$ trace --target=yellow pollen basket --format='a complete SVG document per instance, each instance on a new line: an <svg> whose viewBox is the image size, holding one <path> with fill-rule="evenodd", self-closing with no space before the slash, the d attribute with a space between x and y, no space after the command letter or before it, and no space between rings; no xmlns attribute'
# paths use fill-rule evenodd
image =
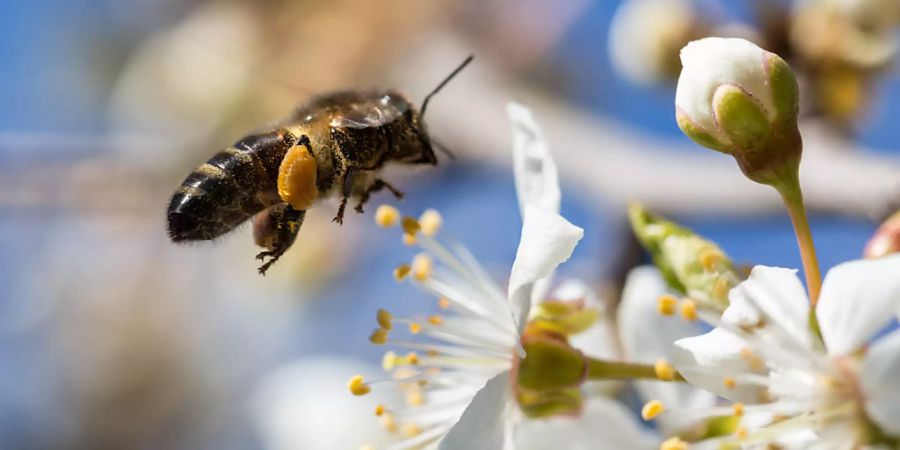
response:
<svg viewBox="0 0 900 450"><path fill-rule="evenodd" d="M318 197L318 191L316 186L317 176L317 162L304 144L290 148L281 163L277 183L278 193L281 199L289 204L296 210L300 211L309 209Z"/></svg>

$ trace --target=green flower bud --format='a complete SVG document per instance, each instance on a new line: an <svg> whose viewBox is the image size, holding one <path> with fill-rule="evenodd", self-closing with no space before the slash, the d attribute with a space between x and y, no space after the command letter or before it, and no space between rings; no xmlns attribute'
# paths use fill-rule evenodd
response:
<svg viewBox="0 0 900 450"><path fill-rule="evenodd" d="M702 306L719 311L723 311L728 304L727 294L740 280L729 257L714 243L699 236L688 229L649 213L640 204L632 204L629 210L629 218L636 236L641 244L650 254L654 262L671 288L694 299Z"/></svg>

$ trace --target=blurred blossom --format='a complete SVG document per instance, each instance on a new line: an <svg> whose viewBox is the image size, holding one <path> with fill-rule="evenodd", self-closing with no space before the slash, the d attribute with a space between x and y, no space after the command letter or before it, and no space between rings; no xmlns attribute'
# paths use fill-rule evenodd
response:
<svg viewBox="0 0 900 450"><path fill-rule="evenodd" d="M644 85L655 85L676 79L681 67L677 52L688 42L702 36L704 32L704 26L688 0L627 0L620 5L611 23L609 41L610 58L614 68L620 75L637 84Z"/></svg>
<svg viewBox="0 0 900 450"><path fill-rule="evenodd" d="M900 252L900 212L896 212L891 216L882 224L871 238L865 247L864 254L864 258L876 258L888 255L894 253Z"/></svg>

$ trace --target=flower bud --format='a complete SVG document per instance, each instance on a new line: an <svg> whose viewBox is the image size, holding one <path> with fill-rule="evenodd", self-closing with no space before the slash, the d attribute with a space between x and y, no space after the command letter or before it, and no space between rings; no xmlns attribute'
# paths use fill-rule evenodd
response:
<svg viewBox="0 0 900 450"><path fill-rule="evenodd" d="M900 252L900 210L891 216L881 225L867 244L864 251L864 258L878 258L890 254Z"/></svg>
<svg viewBox="0 0 900 450"><path fill-rule="evenodd" d="M681 50L682 69L676 92L676 119L681 130L698 144L734 156L742 170L750 179L765 184L775 185L796 178L802 147L797 121L799 96L796 78L787 63L777 55L766 51L746 40L734 38L705 38L690 43Z"/></svg>
<svg viewBox="0 0 900 450"><path fill-rule="evenodd" d="M729 258L716 244L697 235L690 230L651 214L638 204L632 204L629 210L629 218L636 236L642 245L650 254L654 262L671 288L694 299L700 306L717 311L723 311L728 304L727 294L740 280Z"/></svg>

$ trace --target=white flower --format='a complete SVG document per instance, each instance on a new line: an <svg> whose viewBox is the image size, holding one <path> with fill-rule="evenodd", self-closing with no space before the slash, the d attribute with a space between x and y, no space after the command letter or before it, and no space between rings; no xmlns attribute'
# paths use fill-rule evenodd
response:
<svg viewBox="0 0 900 450"><path fill-rule="evenodd" d="M816 311L822 339L810 330L810 303L794 270L761 266L754 267L749 278L731 291L729 307L718 322L715 317L705 317L719 326L706 334L677 341L674 364L688 381L740 404L741 410L769 413L780 418L767 426L744 431L740 443L744 445L760 445L776 441L786 448L785 438L799 438L802 449L814 435L818 437L820 448L846 449L879 443L873 428L893 438L900 436L900 330L879 337L879 333L893 321L900 302L900 255L874 260L857 260L836 266L827 274ZM706 411L707 415L723 414L714 408Z"/></svg>
<svg viewBox="0 0 900 450"><path fill-rule="evenodd" d="M681 51L682 71L679 78L676 93L676 119L683 132L700 145L734 155L746 173L748 169L763 170L755 167L770 160L757 161L762 157L786 159L785 152L796 152L795 159L799 162L800 140L796 123L798 104L798 86L791 70L779 56L764 50L744 39L732 38L706 38L688 43Z"/></svg>
<svg viewBox="0 0 900 450"><path fill-rule="evenodd" d="M525 355L520 341L533 299L544 296L546 287L557 266L569 258L584 232L559 215L559 189L556 169L529 110L513 103L508 110L513 129L516 185L523 217L521 238L509 279L508 294L504 295L501 289L463 246L437 235L436 230L421 220L421 231L414 239L426 252L399 273L436 296L447 313L417 321L393 318L382 312L378 321L383 325L373 336L373 341L386 342L418 352L402 356L389 352L385 359L385 367L394 373L395 378L389 382L400 386L407 393L408 407L396 410L380 405L377 411L389 428L398 428L407 438L390 448L503 449L513 447L514 429L520 416L512 391L510 371L516 359ZM421 334L431 339L423 342L386 340L395 324L406 322L414 334ZM353 393L366 393L372 387L361 379L350 380ZM395 221L396 213L389 213L379 221L387 224ZM418 226L404 224L405 229L417 230ZM432 222L439 222L432 213Z"/></svg>

